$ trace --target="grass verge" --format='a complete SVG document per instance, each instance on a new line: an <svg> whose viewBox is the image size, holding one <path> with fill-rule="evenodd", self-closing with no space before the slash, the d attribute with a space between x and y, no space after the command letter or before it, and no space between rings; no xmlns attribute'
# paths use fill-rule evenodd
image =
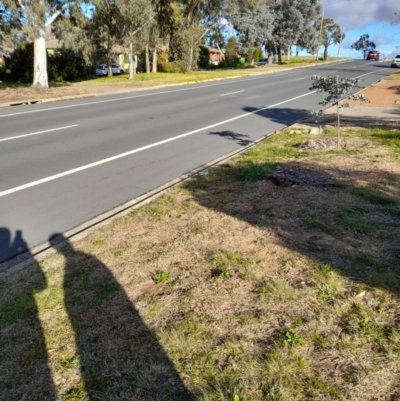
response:
<svg viewBox="0 0 400 401"><path fill-rule="evenodd" d="M280 133L232 160L171 190L165 195L104 227L94 230L84 239L68 245L42 262L0 278L0 399L58 400L220 400L233 401L288 400L397 400L400 396L400 336L399 332L400 258L400 191L399 128L347 131L343 134L346 140L369 140L372 146L340 151L304 151L295 146L309 138L302 134ZM347 185L295 185L279 185L266 178L283 169L294 171L301 168L310 175L351 178ZM390 141L383 140L387 134L393 137Z"/></svg>

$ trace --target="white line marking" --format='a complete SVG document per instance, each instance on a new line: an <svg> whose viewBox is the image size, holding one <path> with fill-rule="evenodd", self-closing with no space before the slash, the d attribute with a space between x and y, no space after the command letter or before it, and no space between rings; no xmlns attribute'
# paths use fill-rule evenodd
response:
<svg viewBox="0 0 400 401"><path fill-rule="evenodd" d="M7 190L0 192L0 197L4 196L35 186L66 176L91 168L143 151L167 143L216 127L260 112L292 101L316 93L316 90L284 101L237 116L233 118L229 119L198 129L161 141L148 145L114 156L92 163L41 179Z"/></svg>
<svg viewBox="0 0 400 401"><path fill-rule="evenodd" d="M303 78L294 79L294 81L303 80L307 78L308 77L301 77Z"/></svg>
<svg viewBox="0 0 400 401"><path fill-rule="evenodd" d="M79 126L76 124L74 125L73 125L57 128L41 131L33 133L26 134L17 136L0 139L0 141L5 141L9 140L18 139L24 137L35 135L37 135L50 132L66 129L75 127Z"/></svg>
<svg viewBox="0 0 400 401"><path fill-rule="evenodd" d="M221 97L224 96L232 95L238 93L244 92L244 90L240 90L240 91L233 92L225 94L220 95Z"/></svg>
<svg viewBox="0 0 400 401"><path fill-rule="evenodd" d="M15 113L10 114L0 115L0 118L9 117L19 115L49 111L57 110L61 109L77 107L81 107L98 104L120 101L163 94L167 94L185 91L201 89L206 89L210 87L216 86L227 85L236 83L241 82L245 82L255 80L265 79L270 77L275 76L275 70L273 73L264 75L257 77L251 78L247 77L237 78L242 80L240 81L233 79L231 79L227 82L204 85L205 86L193 87L166 91L147 93L147 94L124 97L84 103L54 107L43 109L31 110ZM276 71L280 76L284 76L303 72L303 70L299 71L296 69L286 72L282 71ZM304 71L316 69L322 66L317 66L314 68L304 69ZM347 63L352 61L348 61L338 62L338 64Z"/></svg>
<svg viewBox="0 0 400 401"><path fill-rule="evenodd" d="M377 70L375 71L374 71L361 75L355 78L361 78L361 77L369 75L380 71Z"/></svg>

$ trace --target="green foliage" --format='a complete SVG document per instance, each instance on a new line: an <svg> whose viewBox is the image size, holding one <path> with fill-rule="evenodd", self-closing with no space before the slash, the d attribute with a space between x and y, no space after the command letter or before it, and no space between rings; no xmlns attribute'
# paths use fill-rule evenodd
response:
<svg viewBox="0 0 400 401"><path fill-rule="evenodd" d="M3 80L5 78L6 72L6 66L4 64L0 63L0 80Z"/></svg>
<svg viewBox="0 0 400 401"><path fill-rule="evenodd" d="M257 46L254 53L254 61L258 61L263 58L263 54L262 49L260 46Z"/></svg>
<svg viewBox="0 0 400 401"><path fill-rule="evenodd" d="M235 177L238 181L249 182L253 182L258 181L264 179L266 175L272 173L275 167L276 166L272 163L254 164L252 163L247 166L239 170Z"/></svg>
<svg viewBox="0 0 400 401"><path fill-rule="evenodd" d="M305 341L295 332L291 330L288 330L284 335L283 342L288 345L292 347L298 345L303 346L305 345Z"/></svg>
<svg viewBox="0 0 400 401"><path fill-rule="evenodd" d="M65 49L59 49L53 54L48 54L47 61L47 65L49 80L55 82L70 81L74 81L87 76L87 71L82 58L71 50ZM33 43L27 43L20 46L12 53L11 66L12 76L15 81L23 83L31 83L33 79L33 60L34 54Z"/></svg>
<svg viewBox="0 0 400 401"><path fill-rule="evenodd" d="M158 72L165 73L184 73L187 71L184 62L180 61L176 61L172 62L165 61L163 62L159 62L157 65Z"/></svg>
<svg viewBox="0 0 400 401"><path fill-rule="evenodd" d="M153 280L155 284L159 284L168 282L171 278L169 273L164 271L158 271L152 276L152 280Z"/></svg>
<svg viewBox="0 0 400 401"><path fill-rule="evenodd" d="M33 66L34 50L33 43L27 43L21 45L13 52L11 60L11 68L13 80L23 83L31 83L33 80Z"/></svg>
<svg viewBox="0 0 400 401"><path fill-rule="evenodd" d="M370 38L369 34L368 33L360 36L359 40L358 40L351 45L351 48L355 50L360 51L363 55L364 59L365 59L368 52L376 49L376 45Z"/></svg>

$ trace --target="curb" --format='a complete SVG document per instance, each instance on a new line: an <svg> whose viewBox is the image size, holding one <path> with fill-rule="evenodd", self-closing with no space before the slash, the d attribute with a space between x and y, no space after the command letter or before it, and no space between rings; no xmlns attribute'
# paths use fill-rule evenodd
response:
<svg viewBox="0 0 400 401"><path fill-rule="evenodd" d="M126 93L130 93L138 91L157 89L202 83L230 79L245 78L251 76L270 74L294 70L297 69L302 69L314 67L320 65L324 65L350 61L348 60L335 60L320 64L315 63L304 66L292 67L284 69L271 71L263 71L227 77L206 79L206 80L187 82L181 83L160 85L148 87L126 89L118 90L104 94L105 93L91 93L79 95L70 95L51 98L37 99L17 100L8 102L0 103L0 108L11 107L22 105L28 105L42 103L54 102L66 100L71 100L92 97L98 97Z"/></svg>
<svg viewBox="0 0 400 401"><path fill-rule="evenodd" d="M114 219L125 216L134 210L150 202L163 194L168 190L192 178L208 168L216 166L248 150L274 135L274 134L287 127L286 125L282 125L272 133L265 135L248 145L239 149L224 155L208 163L202 165L152 190L99 215L61 234L66 240L61 240L61 236L55 239L51 245L48 241L32 248L28 251L0 264L0 277L16 272L24 268L33 262L40 262L46 257L53 254L68 241L72 243L87 236L94 229L104 226Z"/></svg>

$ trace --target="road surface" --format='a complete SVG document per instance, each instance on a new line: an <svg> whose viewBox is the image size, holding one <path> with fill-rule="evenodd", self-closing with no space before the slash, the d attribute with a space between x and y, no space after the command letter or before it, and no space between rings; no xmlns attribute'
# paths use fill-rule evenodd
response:
<svg viewBox="0 0 400 401"><path fill-rule="evenodd" d="M45 242L54 232L63 232L153 189L195 168L243 146L303 116L311 110L316 110L323 95L309 91L311 75L337 75L362 79L361 86L366 86L391 73L388 63L371 62L353 60L326 65L249 77L136 92L125 94L0 109L0 263L22 251ZM17 234L17 245L7 245L9 235L11 243Z"/></svg>

